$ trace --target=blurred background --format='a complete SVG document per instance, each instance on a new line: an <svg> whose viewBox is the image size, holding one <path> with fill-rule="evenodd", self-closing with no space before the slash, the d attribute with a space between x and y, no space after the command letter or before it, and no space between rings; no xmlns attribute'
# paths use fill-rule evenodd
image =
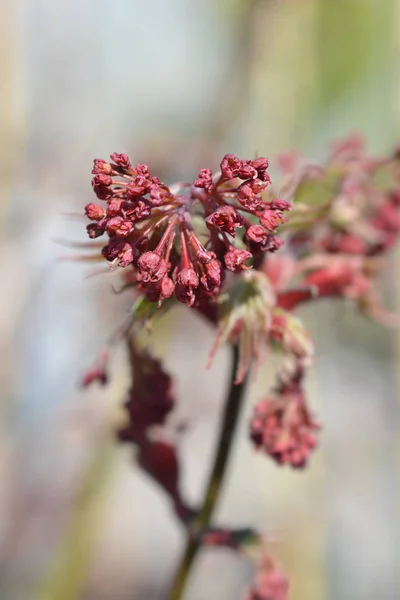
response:
<svg viewBox="0 0 400 600"><path fill-rule="evenodd" d="M216 168L224 152L250 157L295 149L322 161L329 141L355 130L365 134L374 152L386 151L400 140L400 0L27 0L0 0L0 133L2 310L0 314L0 600L161 600L181 551L184 535L160 489L135 466L130 451L113 443L114 418L128 383L122 352L114 358L111 387L78 392L77 381L129 307L129 298L112 294L110 277L87 278L88 266L59 259L74 254L55 240L85 241L84 222L70 216L92 200L90 181L93 157L106 157L113 151L129 153L133 161L144 162L165 181L192 180L201 166ZM271 374L267 367L251 386L218 514L223 523L259 527L275 539L273 550L291 577L292 600L395 600L399 590L399 492L398 369L400 336L356 316L345 304L331 304L301 313L316 341L319 361L310 385L312 404L324 424L321 447L304 474L278 469L265 456L254 454L245 434L252 406L268 387ZM179 415L189 426L180 439L185 493L195 503L201 496L214 446L229 357L222 352L209 372L204 369L214 332L183 308L171 314L156 333L155 346L178 381ZM187 593L188 600L238 599L253 575L252 566L225 549L204 551L198 559ZM394 255L384 283L387 304L400 310L396 289L398 261Z"/></svg>

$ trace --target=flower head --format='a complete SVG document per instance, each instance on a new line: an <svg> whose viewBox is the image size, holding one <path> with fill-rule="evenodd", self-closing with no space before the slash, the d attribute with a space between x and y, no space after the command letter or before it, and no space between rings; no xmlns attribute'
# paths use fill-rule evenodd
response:
<svg viewBox="0 0 400 600"><path fill-rule="evenodd" d="M304 394L298 382L277 389L272 398L268 397L256 405L250 428L250 437L257 449L261 449L278 463L283 465L288 464L294 468L301 468L305 466L312 451L317 446L316 432L321 428L312 418L306 405Z"/></svg>
<svg viewBox="0 0 400 600"><path fill-rule="evenodd" d="M297 230L292 237L292 245L303 254L309 255L315 252L344 253L353 255L376 256L392 248L400 233L400 206L398 201L400 182L399 159L396 153L382 159L374 159L367 153L363 139L356 134L334 144L330 155L324 166L317 171L313 165L293 165L293 194L296 208L290 225Z"/></svg>
<svg viewBox="0 0 400 600"><path fill-rule="evenodd" d="M274 251L282 244L275 235L277 227L285 221L283 213L291 207L286 201L263 198L262 194L270 182L267 172L268 160L262 157L252 160L241 160L233 155L226 155L221 162L221 171L214 175L210 169L202 169L193 184L177 184L170 188L150 174L148 166L143 164L132 165L127 155L114 152L110 162L100 159L94 160L92 187L102 204L88 203L84 212L92 222L87 228L89 237L96 238L106 234L109 240L102 250L103 256L114 266L134 266L138 287L146 293L148 300L161 302L173 295L180 301L192 306L202 301L204 297L215 298L220 291L226 270L236 273L248 268L250 259L259 252ZM237 232L242 232L241 240L237 238ZM199 218L203 220L203 227L199 226Z"/></svg>

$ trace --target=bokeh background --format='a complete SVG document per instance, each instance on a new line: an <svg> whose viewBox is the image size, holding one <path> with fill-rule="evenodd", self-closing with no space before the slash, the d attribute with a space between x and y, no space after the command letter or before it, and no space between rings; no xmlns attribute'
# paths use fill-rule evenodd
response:
<svg viewBox="0 0 400 600"><path fill-rule="evenodd" d="M168 501L135 465L129 450L113 445L112 436L118 405L128 385L123 353L115 355L111 387L78 392L76 382L129 306L128 298L112 294L110 277L86 278L89 266L59 259L75 254L56 240L84 241L84 222L71 216L91 200L90 172L93 157L105 157L114 151L127 152L135 160L148 163L164 180L192 179L201 166L216 167L225 151L245 157L258 153L271 157L282 151L297 149L314 158L323 159L329 141L355 130L365 134L374 152L390 150L400 137L400 0L0 0L0 195L2 293L0 317L0 600L161 600L183 544L183 532L173 518ZM399 473L398 334L361 319L343 304L328 304L301 313L317 342L318 364L309 386L312 402L324 424L321 447L304 474L277 469L269 460L253 453L245 433L252 405L267 388L271 374L268 365L258 376L249 393L218 515L223 522L260 527L275 539L273 549L292 579L292 600L394 600L399 597ZM194 503L200 498L207 475L220 414L228 357L222 351L210 372L204 369L214 334L185 309L174 312L156 332L153 343L178 381L179 415L189 426L180 438L185 492ZM206 550L198 560L187 594L188 600L238 599L253 573L251 565L225 550ZM400 309L396 294L398 261L394 255L382 284L388 305Z"/></svg>

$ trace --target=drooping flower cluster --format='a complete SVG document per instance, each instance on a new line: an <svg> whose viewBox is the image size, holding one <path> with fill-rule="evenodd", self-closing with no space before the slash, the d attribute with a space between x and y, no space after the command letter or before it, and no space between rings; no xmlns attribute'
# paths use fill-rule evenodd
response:
<svg viewBox="0 0 400 600"><path fill-rule="evenodd" d="M298 377L294 377L290 382L282 383L271 396L264 399L256 405L250 428L251 438L257 449L262 449L279 464L288 464L295 468L301 468L305 466L311 452L317 445L316 432L321 428L312 417L307 406L304 394Z"/></svg>
<svg viewBox="0 0 400 600"><path fill-rule="evenodd" d="M247 269L249 260L261 252L274 252L283 242L275 236L278 226L285 221L284 214L291 207L287 201L262 196L270 182L267 159L241 160L230 153L223 158L219 172L213 175L210 169L202 169L193 184L181 183L169 188L156 177L151 176L147 165L139 164L133 167L125 154L113 153L110 162L99 159L94 160L92 187L96 195L105 205L90 203L85 208L86 215L93 222L86 227L90 238L96 238L106 233L110 239L101 251L110 264L125 267L134 265L138 285L150 301L161 301L174 295L178 300L191 306L204 297L215 297L220 290L226 270L237 273ZM243 232L241 241L236 237L237 229Z"/></svg>

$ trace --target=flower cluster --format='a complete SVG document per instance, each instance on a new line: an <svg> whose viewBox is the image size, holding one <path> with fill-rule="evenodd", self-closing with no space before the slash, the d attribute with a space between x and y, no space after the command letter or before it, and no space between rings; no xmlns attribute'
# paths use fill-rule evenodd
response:
<svg viewBox="0 0 400 600"><path fill-rule="evenodd" d="M298 233L291 236L291 244L297 252L309 254L314 252L343 253L350 255L376 256L388 251L396 243L400 230L400 155L398 151L378 160L367 155L364 140L359 136L353 135L334 144L330 155L325 165L316 169L315 165L302 165L297 161L293 161L291 165L294 188L293 194L298 206L296 220L303 212L304 226L298 227Z"/></svg>
<svg viewBox="0 0 400 600"><path fill-rule="evenodd" d="M147 164L137 164L134 168L125 154L113 153L110 162L99 159L94 160L92 187L96 195L105 205L90 203L85 208L86 215L92 222L86 227L90 238L96 238L106 233L110 239L101 251L111 265L126 267L132 265L135 269L137 283L149 300L161 302L173 295L180 301L192 306L203 298L215 298L219 293L226 271L237 273L247 269L249 260L261 252L275 252L283 243L276 235L277 227L285 221L284 212L290 209L290 204L284 200L262 197L270 182L267 172L268 160L262 157L251 160L242 160L231 154L226 155L221 162L220 171L214 175L210 169L202 169L193 184L181 183L169 188L156 177L151 176ZM236 236L238 230L242 232L240 241Z"/></svg>
<svg viewBox="0 0 400 600"><path fill-rule="evenodd" d="M250 425L250 432L251 438L257 449L262 449L279 464L288 464L295 468L303 468L306 464L310 454L317 444L316 432L321 428L313 419L307 407L304 394L297 377L293 380L278 387L273 395L263 400L256 405L255 412Z"/></svg>
<svg viewBox="0 0 400 600"><path fill-rule="evenodd" d="M127 341L132 383L125 406L128 421L118 432L118 440L135 445L138 464L168 493L178 517L187 528L189 537L198 536L199 545L223 545L241 552L250 539L260 545L260 535L248 529L235 530L207 523L199 532L196 518L202 515L183 501L180 486L180 468L177 449L167 436L166 422L175 404L171 377L151 354L136 347L134 333L150 321L164 300L173 297L198 311L217 327L217 336L209 360L225 342L235 347L235 385L243 383L253 364L257 364L273 349L282 357L272 389L256 404L249 428L251 443L279 464L304 469L316 445L320 426L309 409L303 380L314 361L314 345L301 320L292 313L303 303L330 297L349 299L365 314L391 326L400 322L382 309L378 300L377 276L383 265L383 257L394 245L400 233L400 149L380 160L370 158L360 137L354 135L334 145L324 166L302 162L298 154L287 155L280 163L287 176L276 196L271 190L267 159L242 160L229 153L223 158L218 172L202 169L194 183L178 183L169 187L150 174L147 164L132 165L127 155L112 153L110 162L96 158L94 162L92 186L101 203L89 203L84 210L91 223L86 227L90 238L109 236L101 252L111 266L124 267L124 288L134 285L140 293L128 324L118 336ZM247 592L246 600L287 600L288 581L274 559L264 553L255 583ZM81 384L107 383L108 350L85 375ZM278 228L285 233L285 251L273 254L284 243L277 236ZM228 401L225 426L234 427ZM208 493L217 496L212 479ZM285 212L291 209L291 218L286 222ZM220 448L227 442L222 434ZM205 496L206 510L211 496Z"/></svg>

